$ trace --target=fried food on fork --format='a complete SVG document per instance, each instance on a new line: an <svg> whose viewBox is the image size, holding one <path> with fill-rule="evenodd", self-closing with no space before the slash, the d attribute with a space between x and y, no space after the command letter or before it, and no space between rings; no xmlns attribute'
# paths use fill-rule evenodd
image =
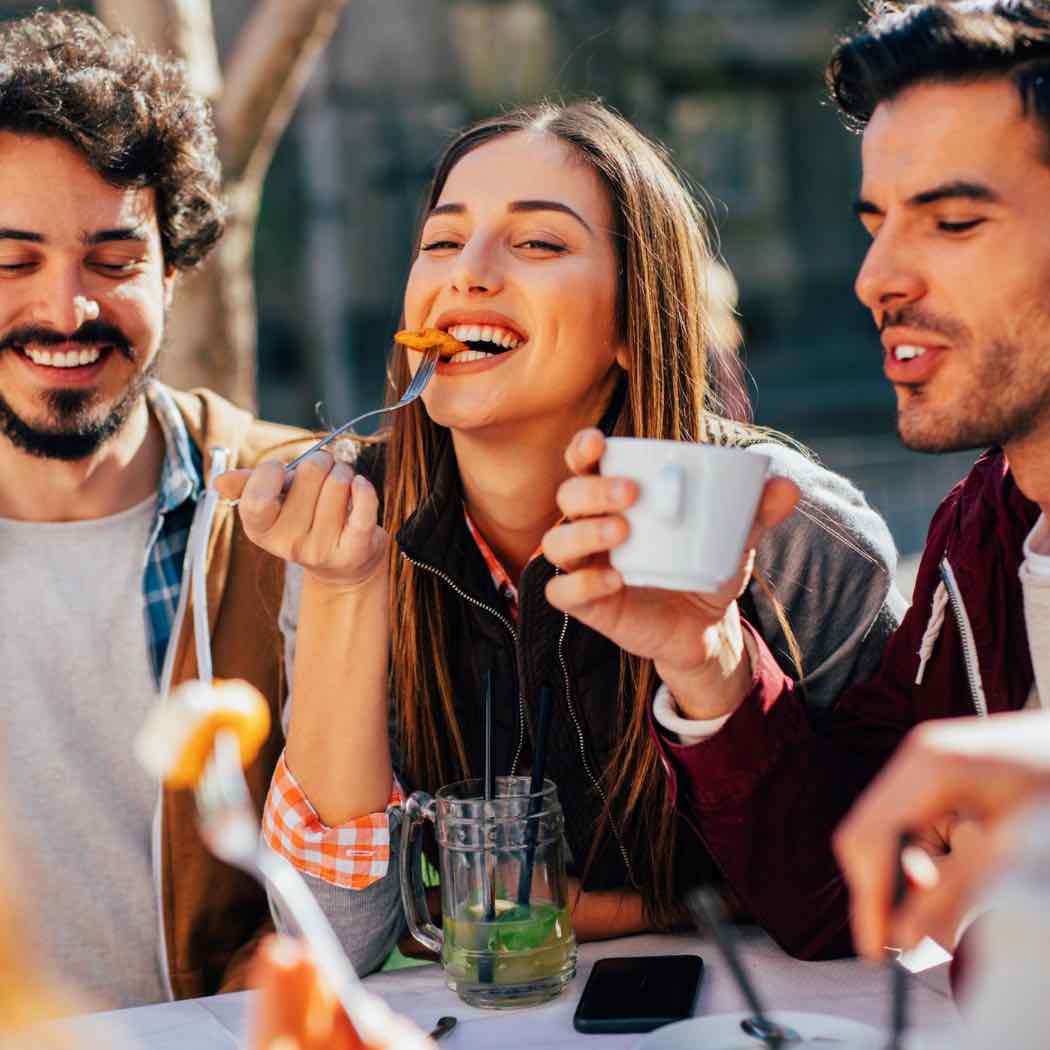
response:
<svg viewBox="0 0 1050 1050"><path fill-rule="evenodd" d="M222 730L232 730L238 738L242 765L247 766L256 756L270 732L270 713L266 700L256 688L245 681L235 680L208 682L195 680L185 682L151 712L136 741L136 753L142 766L173 788L190 788L195 787L212 752L216 736Z"/></svg>
<svg viewBox="0 0 1050 1050"><path fill-rule="evenodd" d="M440 329L427 328L419 330L401 330L394 334L394 341L410 349L423 352L437 347L439 358L447 360L459 353L464 352L470 349L467 345Z"/></svg>

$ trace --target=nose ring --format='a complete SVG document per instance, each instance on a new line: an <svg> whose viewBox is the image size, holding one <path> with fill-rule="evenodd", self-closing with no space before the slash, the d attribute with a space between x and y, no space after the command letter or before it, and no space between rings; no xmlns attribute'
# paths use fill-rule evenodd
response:
<svg viewBox="0 0 1050 1050"><path fill-rule="evenodd" d="M96 320L100 315L100 307L97 301L85 298L81 298L81 303L84 314L85 320L90 321Z"/></svg>

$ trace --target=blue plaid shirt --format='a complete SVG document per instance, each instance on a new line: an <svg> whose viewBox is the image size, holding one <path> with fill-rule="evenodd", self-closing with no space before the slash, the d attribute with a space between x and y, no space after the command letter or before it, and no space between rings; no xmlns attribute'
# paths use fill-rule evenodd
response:
<svg viewBox="0 0 1050 1050"><path fill-rule="evenodd" d="M180 594L184 560L197 499L204 491L203 457L192 441L176 405L164 386L156 381L147 385L147 396L151 409L163 432L166 450L162 468L158 493L158 507L145 554L143 590L155 680L159 687L167 648L172 632Z"/></svg>

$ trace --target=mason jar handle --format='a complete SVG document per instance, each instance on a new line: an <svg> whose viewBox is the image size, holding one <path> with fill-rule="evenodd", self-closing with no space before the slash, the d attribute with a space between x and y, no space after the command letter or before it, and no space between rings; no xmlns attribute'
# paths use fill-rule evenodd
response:
<svg viewBox="0 0 1050 1050"><path fill-rule="evenodd" d="M400 885L402 902L410 933L415 940L433 952L441 953L443 946L443 932L429 920L429 911L422 885L421 866L422 842L418 832L425 821L435 822L436 804L434 798L426 792L416 791L405 801L400 844Z"/></svg>

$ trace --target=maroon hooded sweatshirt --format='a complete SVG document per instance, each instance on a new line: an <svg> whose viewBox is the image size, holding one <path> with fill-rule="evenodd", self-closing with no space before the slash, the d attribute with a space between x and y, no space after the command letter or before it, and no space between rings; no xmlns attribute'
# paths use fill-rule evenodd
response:
<svg viewBox="0 0 1050 1050"><path fill-rule="evenodd" d="M758 650L752 689L721 731L695 745L682 746L656 727L681 811L688 817L724 874L738 904L789 953L808 960L851 954L847 889L831 851L831 836L835 827L911 727L932 718L984 715L1023 708L1033 683L1018 570L1023 558L1022 543L1039 516L1039 507L1019 492L1003 452L991 449L939 506L930 526L910 610L888 644L878 671L869 682L847 689L818 727L807 718L802 691L782 672L762 639L752 632Z"/></svg>

